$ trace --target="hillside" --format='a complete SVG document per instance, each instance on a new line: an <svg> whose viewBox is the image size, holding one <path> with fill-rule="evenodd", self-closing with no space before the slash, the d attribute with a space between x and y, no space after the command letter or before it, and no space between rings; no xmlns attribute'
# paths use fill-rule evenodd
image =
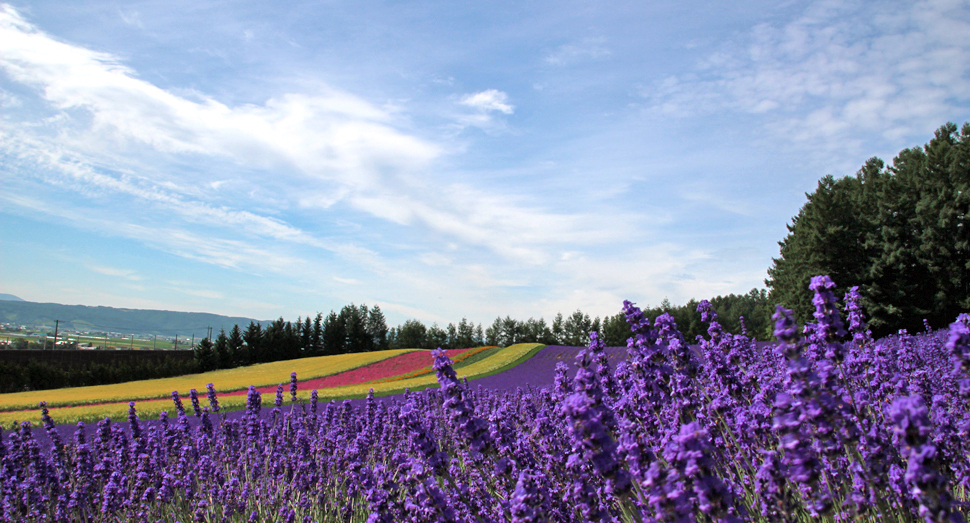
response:
<svg viewBox="0 0 970 523"><path fill-rule="evenodd" d="M223 327L227 332L237 323L242 329L252 321L266 325L271 322L239 317L231 317L208 313L129 309L98 306L70 305L0 300L0 323L11 323L31 327L48 326L53 329L56 320L60 320L60 329L64 331L75 330L79 331L112 332L127 334L170 336L174 335L204 337L211 326L215 335Z"/></svg>

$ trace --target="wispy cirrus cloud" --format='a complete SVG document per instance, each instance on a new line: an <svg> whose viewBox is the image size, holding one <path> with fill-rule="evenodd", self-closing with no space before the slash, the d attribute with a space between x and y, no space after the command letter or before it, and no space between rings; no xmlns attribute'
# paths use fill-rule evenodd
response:
<svg viewBox="0 0 970 523"><path fill-rule="evenodd" d="M128 269L121 269L113 267L94 265L89 265L88 269L98 273L110 276L119 277L133 281L141 281L143 278L137 274L137 271Z"/></svg>
<svg viewBox="0 0 970 523"><path fill-rule="evenodd" d="M724 43L724 49L701 60L692 73L668 76L641 91L656 112L669 116L681 117L734 111L762 117L771 133L790 142L836 149L858 138L859 132L876 133L891 141L931 130L950 118L970 97L970 19L965 2L928 1L913 3L824 2L813 4L798 18L783 25L761 24L740 40Z"/></svg>
<svg viewBox="0 0 970 523"><path fill-rule="evenodd" d="M610 56L612 52L606 45L606 39L602 37L589 37L576 42L563 44L556 48L556 50L544 57L544 62L550 65L557 66L564 66L588 60L599 60Z"/></svg>
<svg viewBox="0 0 970 523"><path fill-rule="evenodd" d="M11 6L0 6L0 68L18 83L34 88L53 111L55 117L21 126L0 124L5 152L22 163L45 166L44 181L92 196L106 193L121 194L169 211L182 222L331 250L334 243L264 212L233 208L239 203L216 203L200 186L218 189L225 180L216 173L147 167L143 154L166 163L196 158L245 166L251 173L241 181L272 196L261 201L261 208L328 208L340 202L376 217L404 225L419 225L512 258L537 262L545 257L542 245L597 238L604 232L582 215L547 212L532 206L518 206L508 197L460 184L438 184L425 173L447 151L440 145L400 130L396 114L347 93L321 85L314 94L285 93L260 104L229 106L203 94L181 95L154 86L113 56L53 39L25 20ZM514 114L507 92L490 89L461 97L457 103L469 110L464 123L487 127L496 114ZM450 198L429 197L431 187ZM199 252L194 255L208 260L209 254Z"/></svg>

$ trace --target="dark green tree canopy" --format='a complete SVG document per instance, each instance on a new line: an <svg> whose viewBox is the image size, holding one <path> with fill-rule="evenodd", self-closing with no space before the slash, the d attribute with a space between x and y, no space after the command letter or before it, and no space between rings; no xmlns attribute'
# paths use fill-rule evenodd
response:
<svg viewBox="0 0 970 523"><path fill-rule="evenodd" d="M788 227L789 233L780 243L780 257L773 260L766 283L770 290L770 300L791 308L800 321L811 320L813 308L808 287L811 276L829 274L843 291L858 284L863 295L865 312L875 335L884 335L902 329L920 331L924 317L935 327L942 327L969 308L970 238L966 218L970 202L970 124L965 123L959 133L956 124L948 123L938 130L926 146L902 150L888 167L878 158L871 158L854 176L836 179L829 175L820 180L817 188Z"/></svg>

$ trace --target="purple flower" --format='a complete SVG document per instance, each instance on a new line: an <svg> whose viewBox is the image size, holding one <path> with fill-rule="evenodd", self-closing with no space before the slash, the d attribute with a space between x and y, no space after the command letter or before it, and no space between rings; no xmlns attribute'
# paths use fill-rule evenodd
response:
<svg viewBox="0 0 970 523"><path fill-rule="evenodd" d="M196 389L190 389L190 397L193 408L196 416L201 418L201 407L199 402L198 395Z"/></svg>
<svg viewBox="0 0 970 523"><path fill-rule="evenodd" d="M663 454L665 459L678 474L678 479L682 484L679 504L695 504L700 511L710 517L723 521L739 521L733 493L729 487L715 474L716 466L711 456L712 451L707 431L695 422L681 426L679 433L673 436Z"/></svg>
<svg viewBox="0 0 970 523"><path fill-rule="evenodd" d="M964 521L958 512L951 511L952 501L948 478L942 473L942 464L936 446L929 442L928 438L933 431L928 415L928 411L922 399L916 395L896 399L888 409L887 416L892 420L895 432L901 444L900 452L908 462L904 479L910 490L909 494L919 502L919 512L927 523Z"/></svg>
<svg viewBox="0 0 970 523"><path fill-rule="evenodd" d="M617 459L617 443L603 425L604 409L596 404L585 392L576 392L567 397L562 406L563 414L570 420L569 431L573 444L574 453L569 459L580 459L592 465L599 475L612 481L614 491L618 494L622 494L630 490L631 480L629 473Z"/></svg>
<svg viewBox="0 0 970 523"><path fill-rule="evenodd" d="M220 408L217 398L217 395L213 383L209 383L207 386L207 396L211 409L211 411L215 413L219 412Z"/></svg>
<svg viewBox="0 0 970 523"><path fill-rule="evenodd" d="M536 486L535 477L526 471L522 471L518 478L511 502L512 523L538 523L546 521L545 512L542 508L539 497L539 492Z"/></svg>
<svg viewBox="0 0 970 523"><path fill-rule="evenodd" d="M128 419L133 439L138 440L141 438L141 429L137 415L135 407L135 402L131 401L133 402L129 402Z"/></svg>
<svg viewBox="0 0 970 523"><path fill-rule="evenodd" d="M958 381L961 395L970 399L970 314L960 314L955 322L950 325L948 337L945 347L950 353L954 366L953 374Z"/></svg>
<svg viewBox="0 0 970 523"><path fill-rule="evenodd" d="M871 334L867 327L861 308L861 298L858 286L853 286L845 296L844 301L849 323L849 331L853 334L853 339L857 345L862 346L872 341Z"/></svg>
<svg viewBox="0 0 970 523"><path fill-rule="evenodd" d="M451 412L457 425L457 432L467 444L473 457L479 458L485 452L491 449L492 442L487 423L476 415L470 400L466 398L463 390L452 367L452 362L440 348L430 353L434 359L433 367L436 371L437 380L445 397L444 407Z"/></svg>
<svg viewBox="0 0 970 523"><path fill-rule="evenodd" d="M179 396L178 391L172 391L172 399L174 403L175 407L177 411L180 416L185 415L185 412L183 404Z"/></svg>
<svg viewBox="0 0 970 523"><path fill-rule="evenodd" d="M290 390L289 388L290 394L291 402L295 402L297 398L297 372L292 372L290 376Z"/></svg>

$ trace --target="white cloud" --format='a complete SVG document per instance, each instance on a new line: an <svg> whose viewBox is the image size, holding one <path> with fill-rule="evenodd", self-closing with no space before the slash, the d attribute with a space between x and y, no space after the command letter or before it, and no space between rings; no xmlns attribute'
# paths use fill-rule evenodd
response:
<svg viewBox="0 0 970 523"><path fill-rule="evenodd" d="M139 281L143 279L142 277L138 276L136 270L120 269L112 267L93 265L89 265L88 268L95 272L106 275L119 277L134 281Z"/></svg>
<svg viewBox="0 0 970 523"><path fill-rule="evenodd" d="M16 96L1 89L0 90L0 107L4 107L13 108L21 106L22 104L21 100Z"/></svg>
<svg viewBox="0 0 970 523"><path fill-rule="evenodd" d="M507 93L494 89L466 95L460 99L459 103L477 110L484 113L496 111L506 114L512 114L514 111L514 107L508 103L508 97Z"/></svg>
<svg viewBox="0 0 970 523"><path fill-rule="evenodd" d="M288 94L268 100L263 106L247 105L230 107L202 95L199 102L178 96L137 78L135 72L122 65L112 56L54 40L27 23L8 5L0 8L0 66L16 81L40 88L45 99L58 109L85 109L93 117L91 138L114 139L139 142L165 153L219 155L243 163L276 166L282 163L294 166L305 176L333 181L353 187L380 184L380 172L384 169L411 169L424 167L441 153L437 146L400 132L388 125L390 115L357 97L325 87L314 95Z"/></svg>
<svg viewBox="0 0 970 523"><path fill-rule="evenodd" d="M144 28L144 26L139 12L134 10L124 11L119 9L118 13L121 18L126 24L142 29Z"/></svg>
<svg viewBox="0 0 970 523"><path fill-rule="evenodd" d="M180 95L147 82L113 56L55 40L28 23L11 7L0 4L0 68L16 81L33 87L56 113L45 120L19 113L22 121L0 122L0 149L24 164L44 169L24 169L24 174L90 197L123 195L133 202L135 213L124 211L126 220L134 220L142 208L170 209L173 222L153 235L151 222L132 223L127 233L157 244L165 239L175 242L165 249L205 260L220 258L219 265L237 267L244 263L240 257L184 247L176 231L194 226L206 227L207 233L184 231L185 236L225 236L221 243L228 250L242 234L320 248L343 255L345 249L271 214L294 205L308 209L330 208L340 201L392 223L425 227L466 243L487 247L502 256L535 264L547 259L546 247L563 242L599 243L611 237L614 221L583 214L545 211L517 198L453 182L440 183L427 173L446 152L440 145L400 130L399 111L379 107L353 95L322 85L312 94L280 94L260 104L230 106L197 92ZM467 125L491 126L495 114L513 114L515 109L505 92L491 89L461 97L458 104L473 112L465 116ZM229 163L246 169L233 174L233 187L248 187L257 206L228 201L201 188L224 189L225 173L179 167L200 161ZM110 223L110 211L105 209L98 223ZM380 265L372 251L371 266ZM266 260L274 269L281 264Z"/></svg>
<svg viewBox="0 0 970 523"><path fill-rule="evenodd" d="M563 66L586 60L596 60L608 57L612 54L611 50L605 46L606 39L602 37L596 38L586 38L578 42L560 45L556 50L545 57L544 61L550 65Z"/></svg>
<svg viewBox="0 0 970 523"><path fill-rule="evenodd" d="M718 113L727 110L761 116L772 136L806 144L839 149L861 130L893 141L905 136L923 135L951 118L970 97L970 23L966 2L930 2L910 3L817 3L808 7L799 18L781 26L764 24L755 28L743 41L724 43L724 50L706 57L693 73L668 77L643 90L644 95L659 113L680 117Z"/></svg>

